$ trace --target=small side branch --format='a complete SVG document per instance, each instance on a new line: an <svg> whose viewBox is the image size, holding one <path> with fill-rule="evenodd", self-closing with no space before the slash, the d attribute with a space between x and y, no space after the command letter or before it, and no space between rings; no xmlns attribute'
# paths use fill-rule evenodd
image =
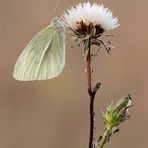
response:
<svg viewBox="0 0 148 148"><path fill-rule="evenodd" d="M102 83L97 81L94 87L92 92L94 97L95 97L95 96L101 85L101 84Z"/></svg>

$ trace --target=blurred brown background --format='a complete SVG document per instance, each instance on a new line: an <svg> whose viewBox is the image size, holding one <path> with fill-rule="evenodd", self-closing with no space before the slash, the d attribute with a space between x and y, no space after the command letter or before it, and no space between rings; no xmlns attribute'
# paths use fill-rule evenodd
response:
<svg viewBox="0 0 148 148"><path fill-rule="evenodd" d="M0 0L0 48L1 52L0 57L0 148L86 148L88 143L88 131L89 127L88 120L88 96L86 92L86 85L84 68L85 64L81 48L70 48L70 44L67 45L66 64L64 70L60 76L54 79L46 81L24 82L20 82L13 79L12 74L14 65L19 55L32 37L49 23L53 13L57 0ZM97 131L96 135L102 134L104 125L102 119L101 110L105 110L107 104L113 100L117 100L130 92L133 98L134 106L131 111L132 118L124 124L120 126L121 132L114 136L106 148L147 148L148 146L148 89L148 51L147 47L148 42L147 38L148 32L148 21L147 17L148 1L146 0L137 1L133 0L102 0L94 2L103 3L108 7L113 10L115 16L118 16L121 26L112 32L118 34L111 39L115 47L112 52L111 56L107 54L103 48L98 56L93 63L94 65L94 80L98 79L102 82L102 86L97 95L95 103ZM55 15L61 15L63 11L79 2L78 0L61 0Z"/></svg>

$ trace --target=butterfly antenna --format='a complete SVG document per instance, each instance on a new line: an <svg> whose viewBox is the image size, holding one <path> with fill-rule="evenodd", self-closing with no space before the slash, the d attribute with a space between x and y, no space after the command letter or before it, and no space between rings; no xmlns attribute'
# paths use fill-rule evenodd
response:
<svg viewBox="0 0 148 148"><path fill-rule="evenodd" d="M52 17L53 18L59 5L60 1L61 0L58 0L55 7L53 12Z"/></svg>

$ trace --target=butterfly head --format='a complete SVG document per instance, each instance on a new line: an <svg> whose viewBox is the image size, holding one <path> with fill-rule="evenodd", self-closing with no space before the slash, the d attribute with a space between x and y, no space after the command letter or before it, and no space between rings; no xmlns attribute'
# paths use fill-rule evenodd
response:
<svg viewBox="0 0 148 148"><path fill-rule="evenodd" d="M51 24L52 23L53 24L58 28L63 28L64 27L60 18L56 16L57 17L52 18Z"/></svg>

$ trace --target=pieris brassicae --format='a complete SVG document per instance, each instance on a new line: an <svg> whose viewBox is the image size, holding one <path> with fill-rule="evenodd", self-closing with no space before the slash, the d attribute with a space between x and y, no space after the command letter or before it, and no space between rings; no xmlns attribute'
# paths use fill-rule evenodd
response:
<svg viewBox="0 0 148 148"><path fill-rule="evenodd" d="M51 22L51 24L42 30L42 31L35 35L21 54L16 63L14 68L13 77L17 80L25 81L38 80L44 80L53 78L59 75L61 72L65 64L65 31L58 17L54 17Z"/></svg>

